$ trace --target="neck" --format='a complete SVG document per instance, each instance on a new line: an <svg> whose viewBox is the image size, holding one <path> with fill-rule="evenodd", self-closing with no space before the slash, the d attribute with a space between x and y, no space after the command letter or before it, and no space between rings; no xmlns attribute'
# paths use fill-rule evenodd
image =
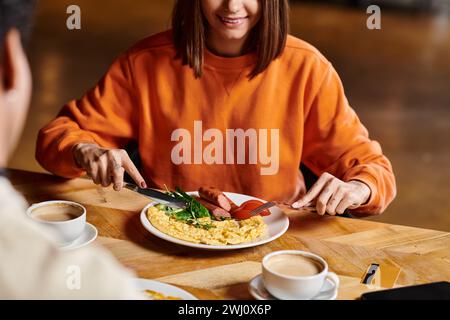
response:
<svg viewBox="0 0 450 320"><path fill-rule="evenodd" d="M212 34L208 36L207 42L207 46L210 51L217 55L225 57L236 57L244 55L248 52L248 48L246 39L232 40L225 40Z"/></svg>

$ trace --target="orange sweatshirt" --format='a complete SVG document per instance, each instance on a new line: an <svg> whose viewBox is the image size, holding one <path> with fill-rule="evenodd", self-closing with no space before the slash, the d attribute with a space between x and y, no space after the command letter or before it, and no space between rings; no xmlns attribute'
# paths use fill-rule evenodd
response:
<svg viewBox="0 0 450 320"><path fill-rule="evenodd" d="M69 178L81 176L85 173L76 166L71 150L78 142L92 142L108 148L123 148L131 141L138 141L142 165L141 171L149 186L158 188L179 186L186 190L195 190L202 186L215 186L225 191L248 194L268 200L293 201L305 192L303 178L299 171L301 161L317 175L328 172L345 181L358 180L365 182L371 189L370 201L356 211L367 213L380 213L392 201L396 194L395 180L390 162L383 154L379 144L369 139L368 133L347 101L341 81L330 63L311 45L290 36L283 54L261 74L250 81L247 76L255 64L255 54L232 58L218 57L206 50L203 77L195 80L192 70L176 58L170 30L146 38L117 59L100 82L81 99L68 103L54 120L40 131L37 144L37 158L43 167L57 175Z"/></svg>

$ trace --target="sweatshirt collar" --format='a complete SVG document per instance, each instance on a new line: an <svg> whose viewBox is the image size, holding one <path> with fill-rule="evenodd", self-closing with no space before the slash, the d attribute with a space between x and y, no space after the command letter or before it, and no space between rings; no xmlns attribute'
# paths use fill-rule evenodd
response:
<svg viewBox="0 0 450 320"><path fill-rule="evenodd" d="M205 66L214 68L215 69L232 70L248 68L252 67L256 64L257 58L255 53L251 53L236 57L222 57L214 54L209 50L205 47L204 56L204 60Z"/></svg>

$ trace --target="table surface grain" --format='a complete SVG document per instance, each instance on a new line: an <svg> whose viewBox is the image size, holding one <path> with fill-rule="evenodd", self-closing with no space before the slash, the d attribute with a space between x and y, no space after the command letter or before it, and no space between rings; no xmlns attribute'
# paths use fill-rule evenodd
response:
<svg viewBox="0 0 450 320"><path fill-rule="evenodd" d="M151 201L147 198L128 190L116 192L109 188L102 188L83 178L71 180L66 180L49 175L15 170L9 170L10 179L17 190L23 194L30 204L48 200L64 199L81 203L87 208L88 213L87 220L98 228L99 234L95 244L106 248L125 266L135 272L138 277L157 280L176 285L189 291L201 299L252 299L247 287L250 280L261 272L261 261L264 256L273 251L290 249L310 251L321 256L328 262L330 270L338 274L341 283L339 288L338 299L358 299L363 292L383 289L379 286L361 284L361 279L369 265L373 262L402 269L395 286L419 284L437 281L450 281L450 233L404 226L379 223L365 220L326 216L322 217L312 214L299 214L292 210L285 210L290 220L290 226L285 235L268 244L251 248L224 252L199 250L170 243L151 235L140 223L139 214L143 207Z"/></svg>

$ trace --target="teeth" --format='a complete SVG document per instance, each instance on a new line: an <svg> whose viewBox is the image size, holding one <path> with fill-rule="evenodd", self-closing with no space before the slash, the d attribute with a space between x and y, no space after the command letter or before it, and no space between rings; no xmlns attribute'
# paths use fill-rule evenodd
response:
<svg viewBox="0 0 450 320"><path fill-rule="evenodd" d="M240 23L242 19L232 19L222 18L223 21L227 23L236 24Z"/></svg>

